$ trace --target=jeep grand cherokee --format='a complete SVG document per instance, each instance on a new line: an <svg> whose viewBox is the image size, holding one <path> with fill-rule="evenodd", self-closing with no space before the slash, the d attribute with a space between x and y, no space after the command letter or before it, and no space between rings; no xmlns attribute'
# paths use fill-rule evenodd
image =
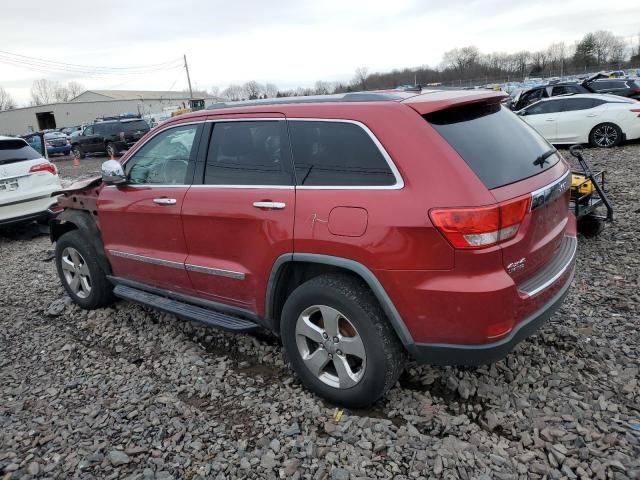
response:
<svg viewBox="0 0 640 480"><path fill-rule="evenodd" d="M572 280L576 248L575 219L568 211L570 170L564 160L540 135L499 103L505 97L497 92L445 91L429 92L361 93L228 104L171 119L145 136L119 161L104 162L103 177L70 187L60 202L66 209L51 226L58 271L64 287L75 303L86 309L104 307L119 297L222 329L242 332L264 327L278 334L293 367L306 387L337 404L362 407L381 397L397 381L407 357L428 363L473 365L497 361L538 328L560 306Z"/></svg>

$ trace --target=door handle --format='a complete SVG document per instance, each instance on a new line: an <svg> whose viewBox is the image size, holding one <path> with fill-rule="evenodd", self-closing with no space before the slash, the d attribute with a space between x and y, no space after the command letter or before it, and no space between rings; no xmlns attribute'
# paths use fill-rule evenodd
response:
<svg viewBox="0 0 640 480"><path fill-rule="evenodd" d="M546 119L547 122L552 122L556 120L552 118L550 119Z"/></svg>
<svg viewBox="0 0 640 480"><path fill-rule="evenodd" d="M153 199L153 202L160 205L175 205L177 202L177 200L172 198L157 198Z"/></svg>
<svg viewBox="0 0 640 480"><path fill-rule="evenodd" d="M595 117L598 115L594 114L590 114L586 115L586 117Z"/></svg>
<svg viewBox="0 0 640 480"><path fill-rule="evenodd" d="M254 204L252 205L257 208L270 209L283 209L286 207L286 203L282 202L260 201L252 203Z"/></svg>

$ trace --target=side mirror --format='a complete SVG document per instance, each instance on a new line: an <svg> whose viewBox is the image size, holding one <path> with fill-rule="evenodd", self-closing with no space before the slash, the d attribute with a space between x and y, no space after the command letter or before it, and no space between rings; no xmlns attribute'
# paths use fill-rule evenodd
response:
<svg viewBox="0 0 640 480"><path fill-rule="evenodd" d="M118 185L125 184L127 180L122 165L116 160L108 160L103 163L101 168L102 174L102 181L107 185Z"/></svg>

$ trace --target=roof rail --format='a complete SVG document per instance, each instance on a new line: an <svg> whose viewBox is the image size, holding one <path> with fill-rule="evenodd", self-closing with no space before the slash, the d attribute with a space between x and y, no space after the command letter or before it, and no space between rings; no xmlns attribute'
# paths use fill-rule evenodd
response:
<svg viewBox="0 0 640 480"><path fill-rule="evenodd" d="M284 97L264 99L223 102L213 104L207 107L208 110L238 107L286 104L313 103L346 102L361 102L384 101L397 101L402 99L402 97L391 93L375 92L353 92L349 93L324 95L302 96Z"/></svg>

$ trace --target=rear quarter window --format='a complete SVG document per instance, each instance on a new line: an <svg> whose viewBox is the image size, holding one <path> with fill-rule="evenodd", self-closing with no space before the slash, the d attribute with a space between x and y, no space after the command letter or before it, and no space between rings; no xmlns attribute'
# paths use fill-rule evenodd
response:
<svg viewBox="0 0 640 480"><path fill-rule="evenodd" d="M124 131L130 132L141 131L145 131L149 130L148 124L143 120L137 120L139 121L123 122L119 125L123 132Z"/></svg>
<svg viewBox="0 0 640 480"><path fill-rule="evenodd" d="M294 160L297 184L303 186L342 187L388 187L396 184L396 178L380 149L366 131L359 125L348 122L318 121L297 121L293 120L288 123Z"/></svg>
<svg viewBox="0 0 640 480"><path fill-rule="evenodd" d="M560 160L559 155L551 155L541 166L538 158L553 148L545 139L516 115L499 104L475 104L443 110L423 116L437 132L450 144L481 180L489 190L522 180L538 174L550 168Z"/></svg>

